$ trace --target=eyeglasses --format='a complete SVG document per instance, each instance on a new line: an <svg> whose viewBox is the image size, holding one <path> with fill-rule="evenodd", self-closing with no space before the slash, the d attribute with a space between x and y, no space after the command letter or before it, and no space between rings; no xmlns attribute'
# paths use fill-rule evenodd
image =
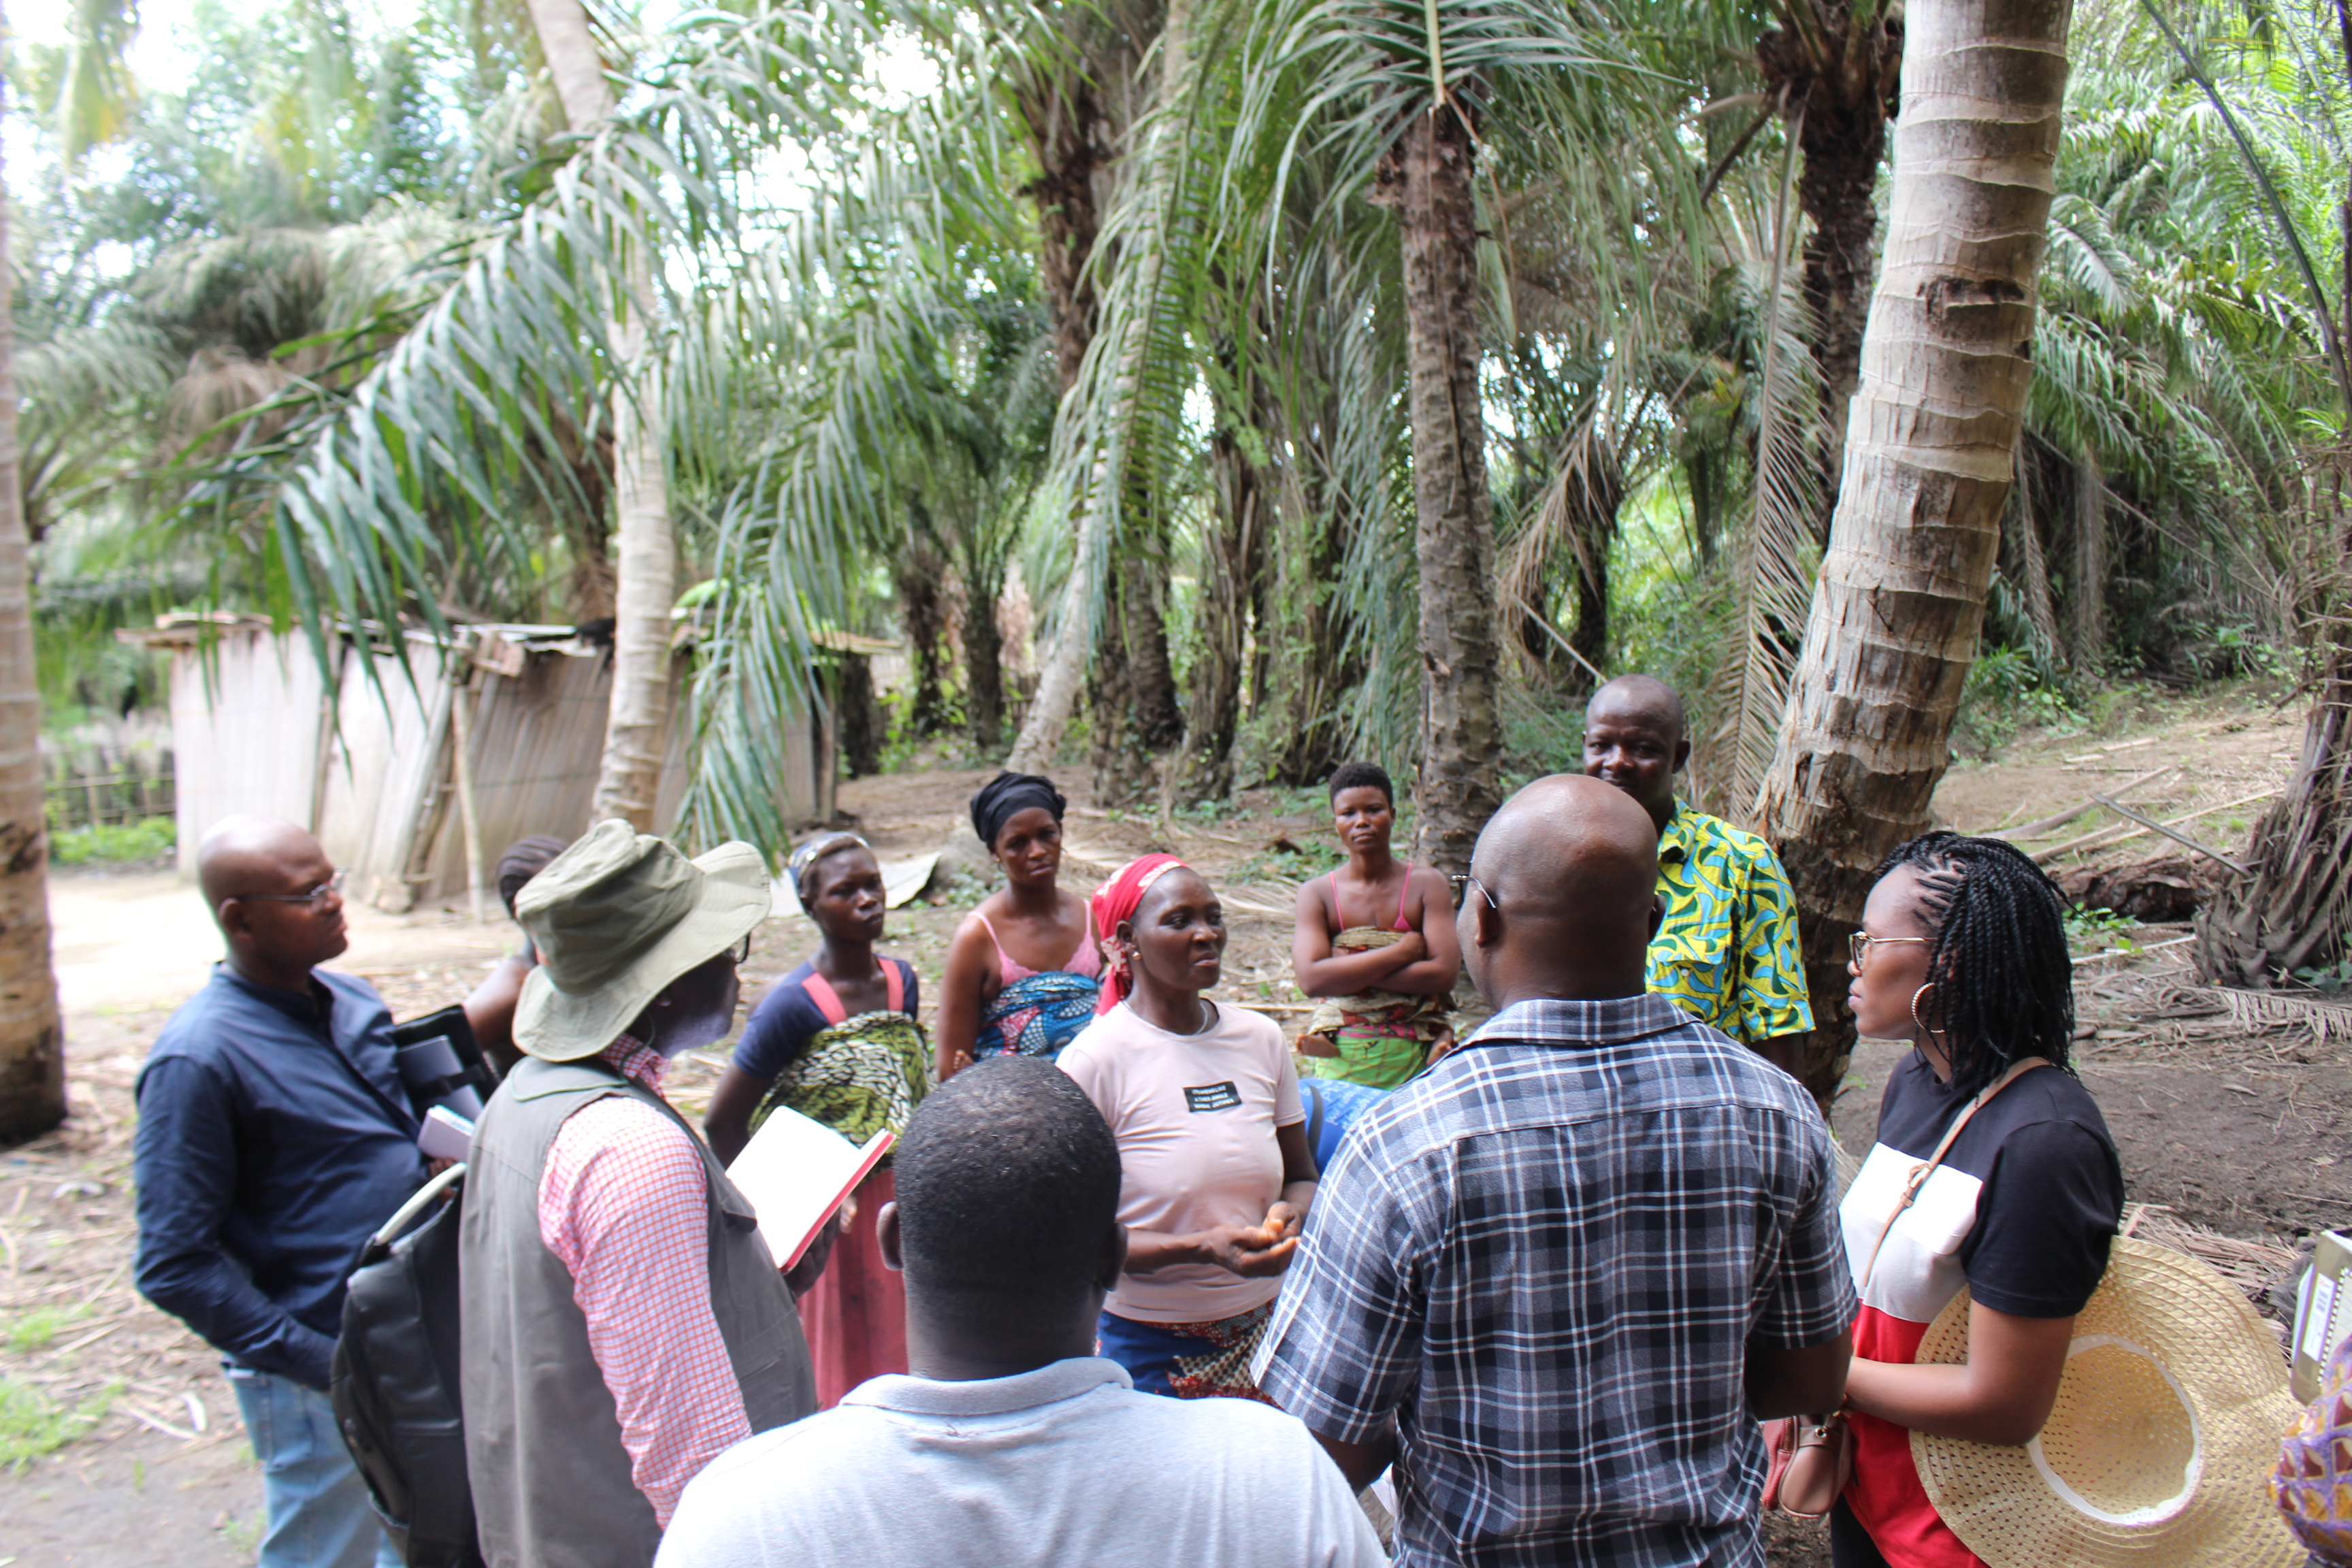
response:
<svg viewBox="0 0 2352 1568"><path fill-rule="evenodd" d="M735 966L739 968L747 963L751 951L752 940L751 936L748 931L740 942L729 950L729 955Z"/></svg>
<svg viewBox="0 0 2352 1568"><path fill-rule="evenodd" d="M1465 906L1468 887L1476 886L1480 894L1493 909L1500 910L1490 891L1484 887L1473 874L1453 874L1447 878L1453 908L1457 911Z"/></svg>
<svg viewBox="0 0 2352 1568"><path fill-rule="evenodd" d="M1925 943L1931 940L1924 937L1875 937L1859 930L1850 934L1850 950L1853 967L1858 972L1867 967L1871 947L1874 944L1912 943Z"/></svg>
<svg viewBox="0 0 2352 1568"><path fill-rule="evenodd" d="M236 899L247 901L269 901L308 905L314 910L329 897L341 894L349 872L339 869L332 872L327 879L303 892L291 894L271 894L260 893L235 895Z"/></svg>

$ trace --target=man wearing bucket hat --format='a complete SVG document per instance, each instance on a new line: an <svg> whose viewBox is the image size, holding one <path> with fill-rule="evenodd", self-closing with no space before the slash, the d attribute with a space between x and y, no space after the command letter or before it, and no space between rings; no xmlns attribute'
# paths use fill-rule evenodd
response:
<svg viewBox="0 0 2352 1568"><path fill-rule="evenodd" d="M462 1228L464 1396L469 1470L485 1554L493 1566L649 1563L684 1485L712 1457L740 1439L814 1411L812 1369L791 1290L756 1232L752 1212L703 1142L658 1093L666 1062L725 1035L738 998L737 962L770 906L767 873L755 849L732 842L691 860L670 844L608 820L573 845L527 884L515 910L541 956L516 1007L514 1040L525 1055L486 1110L474 1142Z"/></svg>

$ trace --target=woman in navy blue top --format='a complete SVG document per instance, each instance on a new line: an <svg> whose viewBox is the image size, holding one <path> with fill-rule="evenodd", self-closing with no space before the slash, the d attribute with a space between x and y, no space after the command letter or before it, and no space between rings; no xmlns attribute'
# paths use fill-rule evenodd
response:
<svg viewBox="0 0 2352 1568"><path fill-rule="evenodd" d="M920 1000L917 975L908 962L873 952L884 931L886 904L882 873L867 845L854 834L839 833L814 838L794 853L790 868L801 902L824 939L817 953L772 987L755 1009L712 1098L706 1126L714 1152L731 1162L772 1109L785 1106L862 1143L881 1129L899 1133L930 1081L930 1049L917 1016ZM877 1232L879 1210L895 1196L895 1181L887 1160L860 1186L824 1274L798 1305L815 1370L820 1405L829 1407L868 1377L907 1371L901 1277L883 1264Z"/></svg>

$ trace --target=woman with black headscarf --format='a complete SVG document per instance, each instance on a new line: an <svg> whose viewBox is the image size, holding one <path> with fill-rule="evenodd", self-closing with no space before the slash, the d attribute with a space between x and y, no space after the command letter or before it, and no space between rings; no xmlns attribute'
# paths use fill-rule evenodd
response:
<svg viewBox="0 0 2352 1568"><path fill-rule="evenodd" d="M950 942L937 1021L938 1070L942 1081L981 1056L1020 1054L1051 1058L1093 1018L1103 961L1084 898L1058 888L1066 800L1047 778L1003 772L976 793L970 803L974 829L1005 874L1006 887L990 895L962 923Z"/></svg>

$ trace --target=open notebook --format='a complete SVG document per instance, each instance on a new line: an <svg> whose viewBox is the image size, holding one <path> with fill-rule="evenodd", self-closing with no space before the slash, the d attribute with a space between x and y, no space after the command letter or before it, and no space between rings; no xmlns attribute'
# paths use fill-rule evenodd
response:
<svg viewBox="0 0 2352 1568"><path fill-rule="evenodd" d="M761 1235L781 1268L793 1268L827 1221L890 1149L896 1135L887 1130L878 1131L862 1146L804 1115L781 1106L774 1108L746 1147L727 1168L730 1178L753 1206Z"/></svg>

